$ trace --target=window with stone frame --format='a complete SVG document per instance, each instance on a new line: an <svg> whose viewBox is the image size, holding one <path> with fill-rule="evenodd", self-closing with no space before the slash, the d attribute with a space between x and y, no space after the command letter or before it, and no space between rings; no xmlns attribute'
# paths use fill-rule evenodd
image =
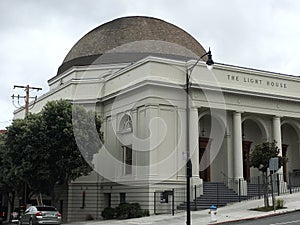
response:
<svg viewBox="0 0 300 225"><path fill-rule="evenodd" d="M132 174L132 164L133 160L132 151L132 147L130 146L123 146L123 159L124 169L124 173L125 175Z"/></svg>
<svg viewBox="0 0 300 225"><path fill-rule="evenodd" d="M104 207L106 207L110 208L111 206L111 193L104 193Z"/></svg>
<svg viewBox="0 0 300 225"><path fill-rule="evenodd" d="M132 120L130 116L128 115L124 115L121 121L120 128L120 132L123 133L132 132Z"/></svg>
<svg viewBox="0 0 300 225"><path fill-rule="evenodd" d="M126 203L126 193L120 193L120 204Z"/></svg>

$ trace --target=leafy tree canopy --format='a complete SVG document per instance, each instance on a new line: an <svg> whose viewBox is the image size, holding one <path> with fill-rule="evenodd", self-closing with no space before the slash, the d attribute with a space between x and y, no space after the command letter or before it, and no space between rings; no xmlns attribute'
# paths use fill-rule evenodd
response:
<svg viewBox="0 0 300 225"><path fill-rule="evenodd" d="M280 150L277 145L276 141L275 140L271 142L265 142L261 144L255 146L253 150L251 151L250 156L250 166L252 166L259 169L261 172L266 173L269 167L269 161L271 158L278 157L280 166L282 165L284 159L280 156L278 156Z"/></svg>
<svg viewBox="0 0 300 225"><path fill-rule="evenodd" d="M43 140L46 138L43 132L42 119L39 114L30 114L24 119L18 119L13 121L12 125L8 127L7 131L6 148L5 157L7 162L6 165L6 176L8 180L23 182L27 183L33 191L38 191L40 188L38 184L42 182L38 182L46 179L49 175L49 171L47 171L47 166L44 162L47 158L49 154L48 153L43 145Z"/></svg>
<svg viewBox="0 0 300 225"><path fill-rule="evenodd" d="M54 186L57 184L66 184L80 176L90 174L92 167L91 160L94 154L98 152L101 146L100 141L102 137L100 132L101 124L101 118L92 111L87 111L83 106L73 105L69 101L63 100L51 101L46 104L40 113L36 114L30 114L24 119L17 119L13 121L12 125L7 128L7 136L4 142L6 163L5 166L6 180L12 179L27 183L30 189L34 193L44 193L54 196Z"/></svg>

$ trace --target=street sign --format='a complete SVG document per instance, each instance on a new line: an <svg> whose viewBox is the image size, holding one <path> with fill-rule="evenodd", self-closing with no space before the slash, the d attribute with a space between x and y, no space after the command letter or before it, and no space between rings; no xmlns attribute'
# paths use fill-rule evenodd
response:
<svg viewBox="0 0 300 225"><path fill-rule="evenodd" d="M270 158L269 163L269 170L272 171L277 171L279 169L278 164L278 157L273 157L275 158Z"/></svg>

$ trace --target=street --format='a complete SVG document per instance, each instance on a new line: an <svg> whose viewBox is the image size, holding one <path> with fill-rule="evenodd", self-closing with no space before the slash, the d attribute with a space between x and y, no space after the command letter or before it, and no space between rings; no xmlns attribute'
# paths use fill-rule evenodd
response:
<svg viewBox="0 0 300 225"><path fill-rule="evenodd" d="M232 222L224 223L225 224L236 225L240 224L247 225L283 225L287 224L292 225L296 225L300 224L300 211L295 211L297 212L293 212L285 214L273 216L257 219L245 221L236 222Z"/></svg>

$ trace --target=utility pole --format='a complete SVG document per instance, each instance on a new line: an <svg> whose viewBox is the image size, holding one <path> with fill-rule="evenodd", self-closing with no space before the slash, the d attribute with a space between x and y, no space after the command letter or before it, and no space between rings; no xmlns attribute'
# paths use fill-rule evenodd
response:
<svg viewBox="0 0 300 225"><path fill-rule="evenodd" d="M29 100L33 98L34 99L36 100L37 98L37 96L33 97L30 97L30 90L36 90L38 91L43 89L41 88L35 87L31 87L28 85L24 86L18 85L14 85L14 89L17 88L25 88L25 92L26 92L25 96L15 95L14 94L11 96L14 102L15 97L16 98L18 99L18 103L21 108L21 105L19 103L19 99L21 98L25 99L25 117L27 117L29 112ZM27 185L24 181L23 201L25 202L23 202L26 210L27 194Z"/></svg>
<svg viewBox="0 0 300 225"><path fill-rule="evenodd" d="M14 85L14 89L17 88L25 88L26 95L24 96L16 95L18 96L12 95L13 100L15 98L19 99L18 100L18 102L20 98L25 98L25 118L28 115L29 111L29 100L32 98L36 99L36 95L35 97L30 97L30 90L38 90L36 91L42 90L42 88L34 87L30 87L29 85L23 86L18 85Z"/></svg>

